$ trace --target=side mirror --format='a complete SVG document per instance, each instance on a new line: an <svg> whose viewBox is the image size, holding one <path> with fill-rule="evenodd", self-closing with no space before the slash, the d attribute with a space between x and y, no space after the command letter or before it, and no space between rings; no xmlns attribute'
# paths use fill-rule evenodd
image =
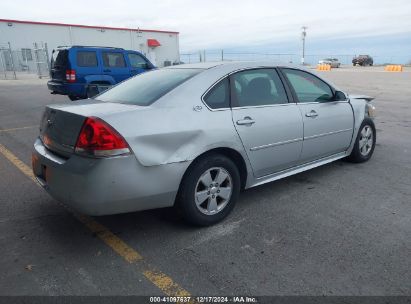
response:
<svg viewBox="0 0 411 304"><path fill-rule="evenodd" d="M334 100L337 101L342 101L347 99L346 95L341 91L336 91L334 95Z"/></svg>

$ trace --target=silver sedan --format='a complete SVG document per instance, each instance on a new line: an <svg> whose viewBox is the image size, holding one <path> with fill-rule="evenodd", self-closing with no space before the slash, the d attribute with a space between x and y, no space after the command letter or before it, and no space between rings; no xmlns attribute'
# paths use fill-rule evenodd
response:
<svg viewBox="0 0 411 304"><path fill-rule="evenodd" d="M278 66L271 63L207 63L175 66L144 73L126 81L91 99L68 104L47 106L42 119L39 138L35 141L32 160L34 173L41 185L55 198L81 212L93 215L104 215L173 206L177 207L188 221L200 225L210 225L224 219L234 207L241 190L257 186L344 158L357 162L365 162L372 156L376 141L376 130L373 122L374 110L369 97L349 95L309 71L293 66Z"/></svg>
<svg viewBox="0 0 411 304"><path fill-rule="evenodd" d="M333 68L339 68L341 64L338 60L339 59L333 58L327 58L325 59L319 60L319 64L327 64L331 66Z"/></svg>

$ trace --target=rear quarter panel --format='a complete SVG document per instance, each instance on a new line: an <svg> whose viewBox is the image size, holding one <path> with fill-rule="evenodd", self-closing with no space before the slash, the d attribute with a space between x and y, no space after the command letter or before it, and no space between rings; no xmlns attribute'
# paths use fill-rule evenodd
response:
<svg viewBox="0 0 411 304"><path fill-rule="evenodd" d="M191 161L201 154L212 149L222 147L231 148L242 153L242 145L234 128L232 121L230 110L213 112L204 107L199 111L194 111L192 106L188 106L184 107L174 107L142 109L117 115L111 115L102 117L124 136L134 153L139 162L145 166L153 166L178 162Z"/></svg>
<svg viewBox="0 0 411 304"><path fill-rule="evenodd" d="M252 175L252 170L239 137L233 125L231 110L227 109L213 111L207 108L201 99L204 92L219 79L227 75L230 69L209 70L194 77L162 97L149 107L138 107L133 111L121 113L121 115L107 115L102 117L114 127L125 137L139 162L144 166L154 166L171 163L191 161L203 153L216 148L230 148L241 154L246 164L248 173Z"/></svg>

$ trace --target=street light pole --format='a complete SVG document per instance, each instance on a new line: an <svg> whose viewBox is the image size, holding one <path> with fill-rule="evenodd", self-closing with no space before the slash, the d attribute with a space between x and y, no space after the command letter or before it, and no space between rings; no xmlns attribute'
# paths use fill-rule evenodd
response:
<svg viewBox="0 0 411 304"><path fill-rule="evenodd" d="M301 64L304 65L305 63L305 43L306 31L307 27L306 26L302 26L302 32L301 36L302 42L302 53Z"/></svg>

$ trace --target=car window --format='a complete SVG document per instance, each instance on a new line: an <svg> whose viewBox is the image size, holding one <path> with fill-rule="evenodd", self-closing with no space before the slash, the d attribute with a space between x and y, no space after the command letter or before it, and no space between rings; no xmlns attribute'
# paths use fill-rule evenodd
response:
<svg viewBox="0 0 411 304"><path fill-rule="evenodd" d="M52 54L51 66L52 68L57 67L64 67L67 65L68 57L68 51L66 50L55 50Z"/></svg>
<svg viewBox="0 0 411 304"><path fill-rule="evenodd" d="M234 74L232 77L234 85L235 99L235 106L243 107L279 104L289 103L282 83L277 73L274 69L254 69L239 72Z"/></svg>
<svg viewBox="0 0 411 304"><path fill-rule="evenodd" d="M146 60L141 56L138 54L132 53L128 53L128 58L132 67L135 68L148 68Z"/></svg>
<svg viewBox="0 0 411 304"><path fill-rule="evenodd" d="M300 70L288 69L282 69L291 84L298 98L299 102L325 102L333 100L333 93L329 85L313 75L306 72Z"/></svg>
<svg viewBox="0 0 411 304"><path fill-rule="evenodd" d="M95 99L108 102L130 104L141 106L148 106L167 93L202 71L202 69L164 69L154 70L142 73L119 84L97 96Z"/></svg>
<svg viewBox="0 0 411 304"><path fill-rule="evenodd" d="M125 61L122 53L108 52L103 52L103 63L105 67L115 68L119 68L126 67Z"/></svg>
<svg viewBox="0 0 411 304"><path fill-rule="evenodd" d="M229 82L228 78L225 78L225 79L221 81L216 85L206 94L204 98L204 102L211 108L213 109L228 108L229 106Z"/></svg>
<svg viewBox="0 0 411 304"><path fill-rule="evenodd" d="M97 66L97 59L96 52L92 51L78 51L77 54L77 65L81 67L93 67Z"/></svg>

